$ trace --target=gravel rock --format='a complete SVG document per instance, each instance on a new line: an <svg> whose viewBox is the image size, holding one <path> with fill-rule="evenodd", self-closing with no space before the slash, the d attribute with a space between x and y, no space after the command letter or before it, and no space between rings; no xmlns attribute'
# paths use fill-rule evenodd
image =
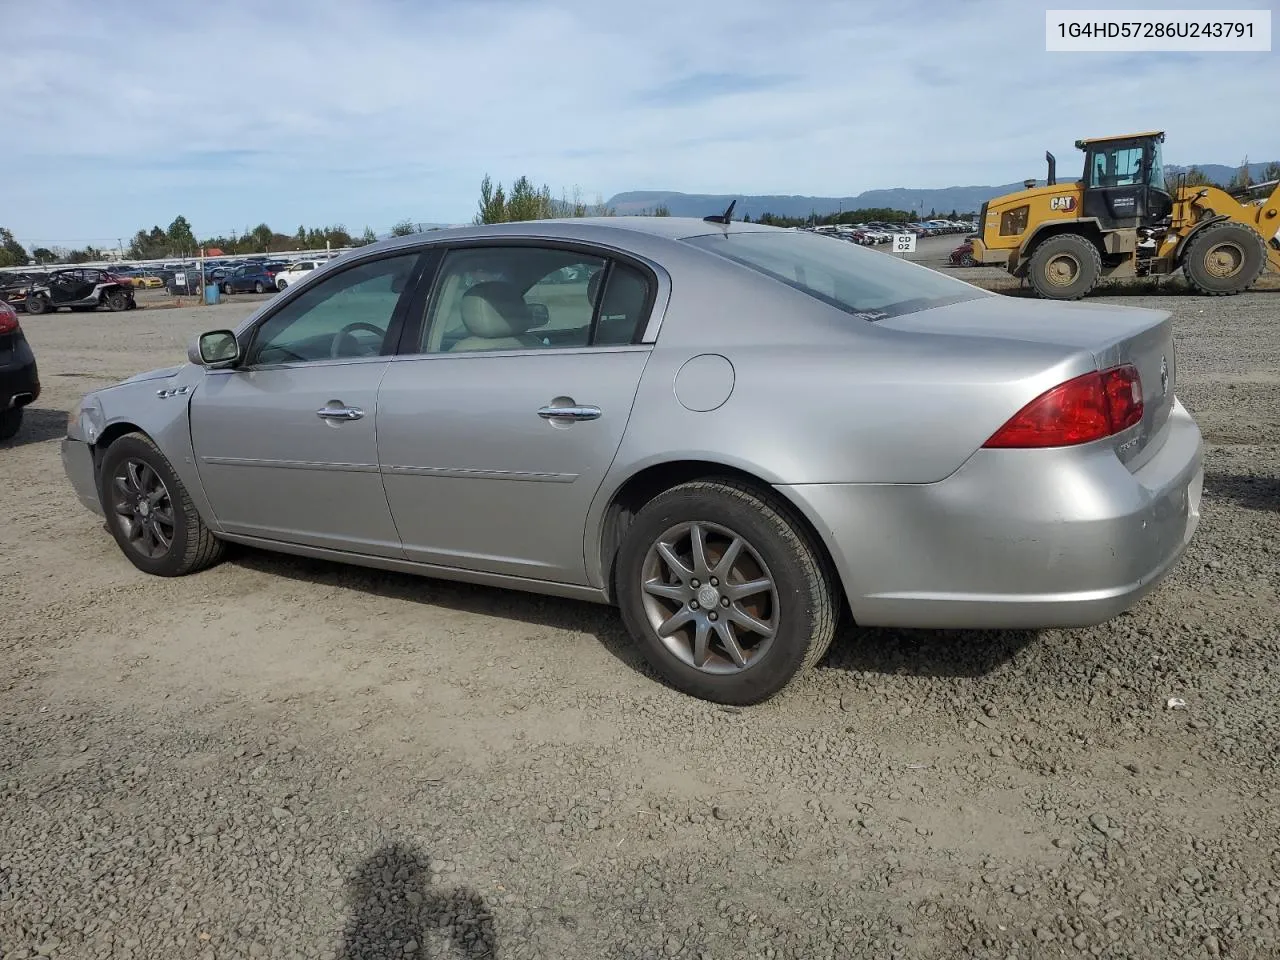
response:
<svg viewBox="0 0 1280 960"><path fill-rule="evenodd" d="M242 550L199 576L168 580L139 575L68 489L57 456L67 409L86 388L180 359L192 333L238 322L248 307L134 311L121 319L58 314L27 325L48 389L1 463L0 542L0 957L527 958L1035 958L1277 957L1280 953L1280 632L1274 615L1280 556L1280 330L1274 292L1224 298L1115 296L1113 302L1173 311L1179 343L1178 391L1205 431L1207 471L1200 532L1171 576L1129 613L1090 630L1019 632L848 631L821 665L776 702L728 711L675 694L653 679L609 609ZM1163 709L1176 694L1189 708Z"/></svg>

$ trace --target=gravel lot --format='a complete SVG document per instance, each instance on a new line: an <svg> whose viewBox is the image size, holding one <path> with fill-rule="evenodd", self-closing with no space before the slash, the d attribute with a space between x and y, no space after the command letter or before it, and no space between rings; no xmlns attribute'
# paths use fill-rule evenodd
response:
<svg viewBox="0 0 1280 960"><path fill-rule="evenodd" d="M1026 634L849 633L811 675L771 703L747 710L721 709L672 693L647 674L610 609L238 550L227 563L194 577L165 581L138 574L65 483L57 452L67 410L85 390L182 357L190 334L237 321L252 305L22 318L41 365L45 392L16 442L0 451L0 957L802 958L1275 957L1280 951L1280 643L1276 597L1280 549L1280 292L1221 299L1126 296L1115 301L1170 309L1177 317L1182 395L1211 443L1201 531L1173 577L1131 613L1097 629Z"/></svg>

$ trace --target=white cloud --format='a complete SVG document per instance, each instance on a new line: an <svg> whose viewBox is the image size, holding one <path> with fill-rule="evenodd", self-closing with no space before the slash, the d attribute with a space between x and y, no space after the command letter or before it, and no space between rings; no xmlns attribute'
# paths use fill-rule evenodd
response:
<svg viewBox="0 0 1280 960"><path fill-rule="evenodd" d="M22 239L103 240L185 213L203 235L267 221L280 229L331 221L382 229L395 219L468 220L484 172L507 182L523 173L556 189L580 185L589 197L630 189L846 195L877 187L1001 183L1042 172L1044 149L1054 150L1065 173L1075 164L1074 138L1137 129L1165 128L1170 162L1229 162L1280 157L1280 132L1270 122L1280 70L1273 54L1148 55L1046 54L1043 6L1014 0L957 3L911 0L890 5L819 0L788 4L766 0L646 0L645 4L552 0L514 0L233 2L195 9L150 2L114 8L97 0L6 2L7 144L0 158L6 224Z"/></svg>

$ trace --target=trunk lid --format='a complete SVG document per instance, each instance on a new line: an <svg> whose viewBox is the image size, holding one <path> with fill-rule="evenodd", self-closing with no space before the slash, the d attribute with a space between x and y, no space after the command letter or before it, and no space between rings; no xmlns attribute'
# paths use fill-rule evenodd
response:
<svg viewBox="0 0 1280 960"><path fill-rule="evenodd" d="M1142 423L1109 439L1121 461L1136 472L1159 448L1151 439L1159 437L1173 407L1176 383L1176 360L1171 317L1169 311L1109 305L1053 302L994 295L877 321L877 327L915 333L933 333L960 338L1061 346L1070 352L1089 351L1099 370L1130 363L1137 369L1141 380L1144 409Z"/></svg>

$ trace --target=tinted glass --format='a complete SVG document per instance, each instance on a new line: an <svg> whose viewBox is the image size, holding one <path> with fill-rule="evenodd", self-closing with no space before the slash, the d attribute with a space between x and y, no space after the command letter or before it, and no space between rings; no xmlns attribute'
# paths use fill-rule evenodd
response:
<svg viewBox="0 0 1280 960"><path fill-rule="evenodd" d="M733 261L865 320L874 320L989 295L968 284L888 254L867 249L832 238L803 231L727 232L690 238L687 242Z"/></svg>
<svg viewBox="0 0 1280 960"><path fill-rule="evenodd" d="M424 329L422 352L461 352L586 346L589 341L593 308L591 278L604 268L604 259L577 252L530 246L478 247L449 251L444 261Z"/></svg>
<svg viewBox="0 0 1280 960"><path fill-rule="evenodd" d="M364 264L331 276L315 285L267 319L257 331L250 354L250 363L263 364L374 356L381 352L386 332L418 260L418 254L408 254Z"/></svg>

